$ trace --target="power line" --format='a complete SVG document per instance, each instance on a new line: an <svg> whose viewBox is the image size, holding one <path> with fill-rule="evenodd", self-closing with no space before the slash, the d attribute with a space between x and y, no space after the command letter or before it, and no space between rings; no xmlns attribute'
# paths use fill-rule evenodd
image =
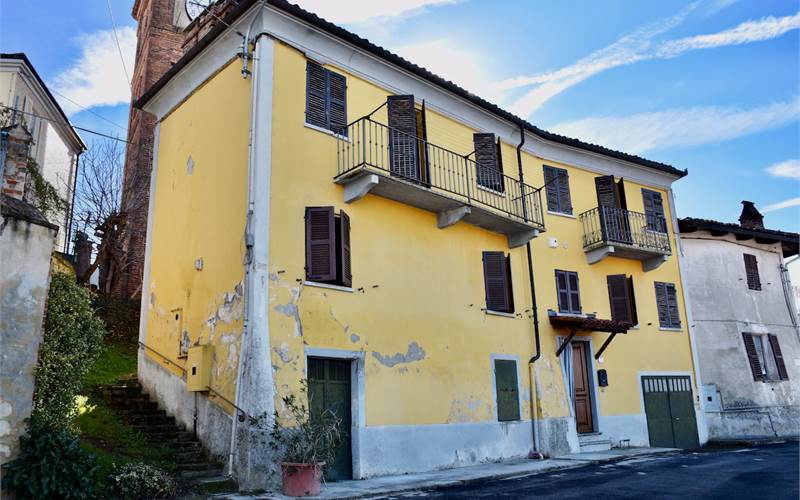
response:
<svg viewBox="0 0 800 500"><path fill-rule="evenodd" d="M109 123L127 132L127 128L120 125L108 119L86 107L78 103L72 99L66 96L51 88L49 90L65 99L83 110L88 112Z"/></svg>
<svg viewBox="0 0 800 500"><path fill-rule="evenodd" d="M109 135L93 130L78 126L70 123L69 125L73 128L79 130L97 135L128 144L128 141L120 138ZM42 119L51 122L57 121L49 117L48 117L31 112L25 111L5 105L0 102L0 107L14 111L18 113L28 115Z"/></svg>
<svg viewBox="0 0 800 500"><path fill-rule="evenodd" d="M120 44L118 39L117 30L113 16L113 12L110 0L107 0L107 4L111 22L112 26L113 35L117 46L121 61L124 72L130 87L132 85L130 76L129 76L125 62Z"/></svg>

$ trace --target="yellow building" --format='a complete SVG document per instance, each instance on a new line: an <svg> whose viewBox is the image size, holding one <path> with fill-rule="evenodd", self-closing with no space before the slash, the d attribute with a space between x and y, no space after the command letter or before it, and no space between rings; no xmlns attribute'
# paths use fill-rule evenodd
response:
<svg viewBox="0 0 800 500"><path fill-rule="evenodd" d="M705 440L704 425L696 420L698 381L681 275L671 183L687 174L670 166L548 133L376 46L283 1L244 1L227 18L230 28L211 31L136 104L157 117L140 339L139 379L179 421L193 425L211 452L229 460L243 487L263 486L270 458L245 417L282 410L281 398L308 385L313 411L332 407L350 424L348 436L329 474L334 478L356 478L450 467L541 452L548 456L620 446L693 446ZM249 34L248 52L242 53L241 33Z"/></svg>

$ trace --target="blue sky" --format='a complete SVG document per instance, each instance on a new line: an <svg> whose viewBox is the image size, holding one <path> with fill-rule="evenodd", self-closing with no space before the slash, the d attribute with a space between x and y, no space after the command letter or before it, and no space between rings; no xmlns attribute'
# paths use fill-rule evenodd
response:
<svg viewBox="0 0 800 500"><path fill-rule="evenodd" d="M575 0L568 2L517 0L384 0L380 2L360 0L304 0L300 4L452 80L547 129L689 169L690 175L675 184L679 215L736 221L743 198L754 201L764 212L768 227L800 231L800 7L796 0L662 0L654 3L631 0ZM0 43L4 52L25 51L49 86L91 111L63 102L75 124L114 135L125 135L129 95L123 60L131 73L136 28L130 15L133 0L110 0L123 57L115 43L107 0L0 2Z"/></svg>

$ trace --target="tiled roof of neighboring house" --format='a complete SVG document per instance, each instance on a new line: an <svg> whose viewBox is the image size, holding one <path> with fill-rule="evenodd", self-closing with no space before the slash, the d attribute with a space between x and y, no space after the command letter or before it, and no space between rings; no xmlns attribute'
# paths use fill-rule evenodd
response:
<svg viewBox="0 0 800 500"><path fill-rule="evenodd" d="M58 226L49 222L36 207L25 201L13 197L3 193L0 202L0 213L4 218L9 217L52 229L59 230Z"/></svg>
<svg viewBox="0 0 800 500"><path fill-rule="evenodd" d="M265 0L269 5L288 13L355 46L404 69L469 101L474 104L503 119L522 127L543 139L629 162L679 177L687 176L688 170L681 170L669 165L546 131L451 82L367 40L285 0ZM189 50L149 89L133 104L140 109L173 77L226 29L225 24L230 24L261 0L243 0L224 17L224 23L218 23L196 44Z"/></svg>
<svg viewBox="0 0 800 500"><path fill-rule="evenodd" d="M0 53L0 59L21 60L28 66L39 84L52 102L64 121L68 126L74 136L73 138L82 146L83 150L86 150L86 145L80 137L74 130L67 116L55 98L50 91L48 87L38 73L33 65L24 53Z"/></svg>
<svg viewBox="0 0 800 500"><path fill-rule="evenodd" d="M684 218L678 220L679 228L681 233L690 233L699 230L709 231L714 236L723 236L727 234L733 234L740 240L754 239L758 243L768 244L781 243L784 257L787 257L798 254L800 245L800 234L769 229L759 228L747 228L739 224L731 223L725 223L713 220L694 218Z"/></svg>

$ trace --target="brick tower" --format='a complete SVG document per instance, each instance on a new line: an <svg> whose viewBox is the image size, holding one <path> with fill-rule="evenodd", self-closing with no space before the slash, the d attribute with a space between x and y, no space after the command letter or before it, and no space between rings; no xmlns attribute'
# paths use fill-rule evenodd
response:
<svg viewBox="0 0 800 500"><path fill-rule="evenodd" d="M126 258L120 278L113 287L112 294L117 297L140 298L144 262L150 180L153 150L153 137L156 117L148 113L131 107L129 118L122 201L122 209L127 215L126 233L123 238L123 248ZM162 76L181 57L184 38L182 27L187 20L183 11L183 0L136 0L131 13L138 23L137 34L137 47L131 93L132 101L136 100Z"/></svg>

